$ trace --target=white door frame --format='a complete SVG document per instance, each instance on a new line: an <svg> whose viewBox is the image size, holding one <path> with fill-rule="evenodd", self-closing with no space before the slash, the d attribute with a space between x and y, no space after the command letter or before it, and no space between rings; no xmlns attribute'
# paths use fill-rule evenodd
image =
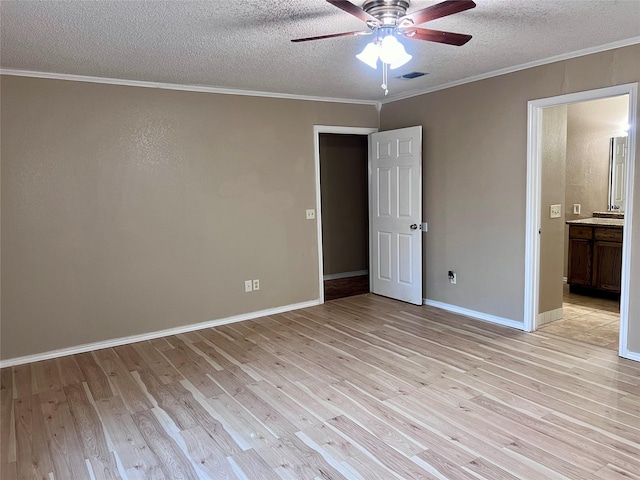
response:
<svg viewBox="0 0 640 480"><path fill-rule="evenodd" d="M541 198L541 163L542 109L545 108L625 95L629 95L629 124L633 126L629 129L628 140L627 196L625 209L622 260L619 355L629 359L633 354L627 349L628 332L630 272L631 263L634 179L634 169L636 158L636 137L638 90L638 83L628 84L528 101L526 224L525 253L524 330L529 332L537 330L538 313L540 246Z"/></svg>
<svg viewBox="0 0 640 480"><path fill-rule="evenodd" d="M324 133L335 134L366 135L377 132L378 128L362 127L354 127L334 126L314 125L314 146L315 168L316 209L316 220L317 230L319 286L319 304L324 303L324 279L323 262L322 231L321 199L320 170L320 134Z"/></svg>

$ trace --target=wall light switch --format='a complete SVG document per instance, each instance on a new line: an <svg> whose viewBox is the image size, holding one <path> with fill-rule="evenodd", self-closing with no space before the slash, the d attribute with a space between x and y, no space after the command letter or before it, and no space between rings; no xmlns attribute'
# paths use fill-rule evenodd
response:
<svg viewBox="0 0 640 480"><path fill-rule="evenodd" d="M244 285L245 283L245 292L251 292L252 290L252 281L250 280L245 280Z"/></svg>
<svg viewBox="0 0 640 480"><path fill-rule="evenodd" d="M561 204L550 205L550 218L560 218L561 216Z"/></svg>
<svg viewBox="0 0 640 480"><path fill-rule="evenodd" d="M581 204L573 204L573 214L580 214L581 212Z"/></svg>
<svg viewBox="0 0 640 480"><path fill-rule="evenodd" d="M307 209L306 212L306 219L311 220L311 219L315 219L315 209Z"/></svg>

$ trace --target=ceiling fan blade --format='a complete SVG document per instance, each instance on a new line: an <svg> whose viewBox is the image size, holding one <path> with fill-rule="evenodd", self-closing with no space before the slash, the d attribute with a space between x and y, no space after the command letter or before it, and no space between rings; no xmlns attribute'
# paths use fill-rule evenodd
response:
<svg viewBox="0 0 640 480"><path fill-rule="evenodd" d="M398 19L398 25L402 27L408 25L419 25L428 21L458 13L475 7L477 5L471 0L448 0L414 12Z"/></svg>
<svg viewBox="0 0 640 480"><path fill-rule="evenodd" d="M347 0L325 0L331 4L356 17L365 22L372 22L376 24L380 24L380 21L375 17L366 12L361 8Z"/></svg>
<svg viewBox="0 0 640 480"><path fill-rule="evenodd" d="M373 32L369 30L364 31L356 31L340 33L324 35L311 37L293 39L290 41L296 43L301 42L332 38L348 36L352 36L369 35Z"/></svg>
<svg viewBox="0 0 640 480"><path fill-rule="evenodd" d="M428 29L410 27L402 30L399 33L406 38L422 40L460 46L465 44L473 37L470 35Z"/></svg>

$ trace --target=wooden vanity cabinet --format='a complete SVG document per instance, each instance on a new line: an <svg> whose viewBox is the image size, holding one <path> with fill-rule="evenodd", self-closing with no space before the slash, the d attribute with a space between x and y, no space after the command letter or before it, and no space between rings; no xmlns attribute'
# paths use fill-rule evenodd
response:
<svg viewBox="0 0 640 480"><path fill-rule="evenodd" d="M613 227L579 225L569 225L569 255L567 284L615 293L619 293L621 284L622 246L622 229Z"/></svg>

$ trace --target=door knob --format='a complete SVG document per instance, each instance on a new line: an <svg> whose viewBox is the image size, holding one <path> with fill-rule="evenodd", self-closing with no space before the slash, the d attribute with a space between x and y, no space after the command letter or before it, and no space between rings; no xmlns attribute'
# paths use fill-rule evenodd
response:
<svg viewBox="0 0 640 480"><path fill-rule="evenodd" d="M417 224L412 224L410 227L411 230L417 230L418 228Z"/></svg>

